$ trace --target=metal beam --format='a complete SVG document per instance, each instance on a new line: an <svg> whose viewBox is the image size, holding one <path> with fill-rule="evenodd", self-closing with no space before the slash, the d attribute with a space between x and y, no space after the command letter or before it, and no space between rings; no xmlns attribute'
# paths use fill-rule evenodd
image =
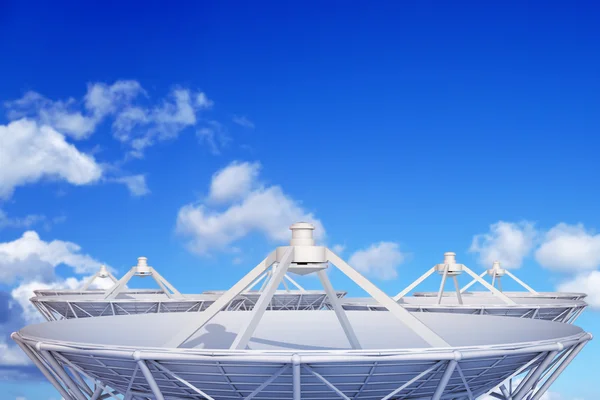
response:
<svg viewBox="0 0 600 400"><path fill-rule="evenodd" d="M501 299L507 304L516 305L514 301L492 286L487 282L477 275L471 270L467 267L465 266L464 265L463 270L473 277L476 281L480 283L485 287L490 290L493 294L497 296Z"/></svg>
<svg viewBox="0 0 600 400"><path fill-rule="evenodd" d="M352 400L347 396L339 389L325 378L321 375L308 366L309 365L304 364L303 367L312 374L337 394L343 399L346 400Z"/></svg>
<svg viewBox="0 0 600 400"><path fill-rule="evenodd" d="M292 357L292 362L293 384L293 400L301 400L301 359L299 355L295 354Z"/></svg>
<svg viewBox="0 0 600 400"><path fill-rule="evenodd" d="M514 275L508 270L505 270L506 274L509 276L518 283L531 293L538 294L536 291L522 281Z"/></svg>
<svg viewBox="0 0 600 400"><path fill-rule="evenodd" d="M566 358L557 368L552 374L536 392L534 396L530 400L539 400L553 383L560 375L564 370L578 354L583 348L587 344L588 340L577 345Z"/></svg>
<svg viewBox="0 0 600 400"><path fill-rule="evenodd" d="M384 400L388 400L393 397L398 393L405 389L426 375L437 370L440 366L444 364L444 361L440 361L436 363L436 364L415 376L405 383L381 399Z"/></svg>
<svg viewBox="0 0 600 400"><path fill-rule="evenodd" d="M454 371L457 365L457 360L450 360L440 380L432 398L432 400L440 400L441 397Z"/></svg>
<svg viewBox="0 0 600 400"><path fill-rule="evenodd" d="M237 349L241 350L245 349L248 343L256 329L282 280L293 260L294 254L294 247L290 246L281 259L274 271L271 278L263 292L260 296L253 309L249 320L238 333L229 349Z"/></svg>
<svg viewBox="0 0 600 400"><path fill-rule="evenodd" d="M287 364L282 367L274 374L270 377L257 388L249 395L243 400L250 400L253 398L263 390L282 374L284 372L289 369L289 365Z"/></svg>
<svg viewBox="0 0 600 400"><path fill-rule="evenodd" d="M50 372L40 359L40 357L29 348L28 345L22 342L17 338L16 334L12 333L11 337L17 344L33 362L47 379L52 384L65 400L76 400L63 386Z"/></svg>
<svg viewBox="0 0 600 400"><path fill-rule="evenodd" d="M71 378L62 367L50 352L46 350L41 350L40 352L44 358L50 365L54 371L61 379L69 389L74 397L78 400L86 400L85 396L79 387Z"/></svg>
<svg viewBox="0 0 600 400"><path fill-rule="evenodd" d="M425 341L430 345L434 347L451 347L448 343L418 319L364 277L334 253L326 248L326 257L343 273L362 289L364 290L380 304L386 308L397 318L411 329Z"/></svg>
<svg viewBox="0 0 600 400"><path fill-rule="evenodd" d="M134 269L133 268L128 272L114 285L105 292L105 299L114 299L121 291L126 285L127 283L135 273Z"/></svg>
<svg viewBox="0 0 600 400"><path fill-rule="evenodd" d="M471 281L459 291L462 293L463 293L469 288L477 282L477 281L478 280L474 279ZM478 276L481 278L487 274L487 271L485 271Z"/></svg>
<svg viewBox="0 0 600 400"><path fill-rule="evenodd" d="M547 367L554 358L558 352L556 351L551 351L538 366L528 378L524 382L522 386L513 396L513 400L520 400L530 391L537 380Z"/></svg>
<svg viewBox="0 0 600 400"><path fill-rule="evenodd" d="M458 301L461 306L463 303L462 297L460 291L460 289L458 281L457 276L452 276L454 283Z"/></svg>
<svg viewBox="0 0 600 400"><path fill-rule="evenodd" d="M420 277L399 293L393 298L396 301L398 301L415 288L432 274L435 272L435 267L433 267L425 273Z"/></svg>
<svg viewBox="0 0 600 400"><path fill-rule="evenodd" d="M164 400L164 397L145 361L143 360L138 360L137 363L149 386L156 400Z"/></svg>
<svg viewBox="0 0 600 400"><path fill-rule="evenodd" d="M165 344L165 347L181 347L184 343L207 323L228 304L239 295L256 279L268 268L271 266L276 259L276 253L275 251L270 254L252 270L228 290L224 293L210 306L206 310L199 314L198 320L191 318L190 322L180 328L177 333Z"/></svg>
<svg viewBox="0 0 600 400"><path fill-rule="evenodd" d="M170 298L183 298L182 294L153 268L150 266L151 275L167 295ZM170 290L172 294L167 291Z"/></svg>
<svg viewBox="0 0 600 400"><path fill-rule="evenodd" d="M361 349L360 343L353 329L343 308L329 279L325 270L319 270L317 274L326 293L330 303L333 307L335 313L341 325L350 344L353 349Z"/></svg>
<svg viewBox="0 0 600 400"><path fill-rule="evenodd" d="M444 292L444 289L449 269L449 264L446 264L444 268L442 279L439 290L438 289L437 301L437 305L441 304L442 297Z"/></svg>

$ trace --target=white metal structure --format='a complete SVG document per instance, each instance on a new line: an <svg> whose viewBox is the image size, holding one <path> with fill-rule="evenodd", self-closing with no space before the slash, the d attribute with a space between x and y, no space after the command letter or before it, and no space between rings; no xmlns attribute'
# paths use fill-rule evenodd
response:
<svg viewBox="0 0 600 400"><path fill-rule="evenodd" d="M556 321L566 323L573 323L588 305L583 301L579 300L512 298L515 304L506 304L500 299L493 296L463 296L461 304L454 296L444 298L443 304L438 304L436 297L418 297L406 296L398 301L401 306L412 312L425 312L429 313L436 312L481 315L495 315ZM367 310L379 311L385 309L370 299L345 297L342 301L343 308L347 310Z"/></svg>
<svg viewBox="0 0 600 400"><path fill-rule="evenodd" d="M314 245L311 224L293 224L291 246L279 247L200 314L166 313L53 321L27 327L11 335L66 400L132 399L315 399L476 399L517 374L528 373L522 383L514 388L503 387L506 400L538 399L592 337L573 325L527 319L435 313L410 313L325 247ZM286 272L301 274L317 273L333 309L309 312L269 310L268 306ZM349 311L343 309L326 273L331 263L387 310L379 312ZM268 269L273 272L251 312L232 311L222 312L224 308Z"/></svg>
<svg viewBox="0 0 600 400"><path fill-rule="evenodd" d="M585 302L581 300L585 294L555 293L551 296L541 295L511 273L501 267L497 261L492 267L479 276L465 265L457 263L455 252L446 252L442 263L435 265L393 298L412 311L437 312L449 312L475 314L486 314L512 316L523 318L545 319L570 323L574 322L587 306ZM412 298L406 295L415 289L436 272L442 277L438 292L415 292ZM505 275L509 276L529 291L525 294L514 295L515 292L502 292L501 279ZM461 289L457 277L464 272L473 278L471 282ZM346 308L359 309L362 301L348 298L344 300ZM485 292L465 292L477 282L489 290ZM453 290L446 292L445 287L448 279L453 280ZM493 276L490 284L482 278L486 274Z"/></svg>
<svg viewBox="0 0 600 400"><path fill-rule="evenodd" d="M207 291L200 294L185 295L181 293L152 267L148 266L146 257L138 257L138 264L118 281L113 277L115 284L107 290L84 290L42 291L36 291L36 296L29 300L48 321L64 319L93 317L113 315L126 315L146 313L193 312L203 311L216 301L224 292L218 291ZM283 290L276 290L268 308L274 310L316 310L328 307L327 294L323 291L306 290L286 273L281 283ZM249 287L226 306L225 310L252 310L265 288L273 278L272 270L268 270L259 276ZM144 277L152 277L158 284L161 290L137 289L126 288L127 283L135 276ZM347 293L338 291L337 296L342 297Z"/></svg>
<svg viewBox="0 0 600 400"><path fill-rule="evenodd" d="M34 290L34 294L37 296L56 296L66 294L82 293L93 292L99 292L103 289L90 289L94 283L103 279L109 279L114 285L118 280L108 269L105 265L101 265L98 271L79 288L74 290L70 289L54 290Z"/></svg>

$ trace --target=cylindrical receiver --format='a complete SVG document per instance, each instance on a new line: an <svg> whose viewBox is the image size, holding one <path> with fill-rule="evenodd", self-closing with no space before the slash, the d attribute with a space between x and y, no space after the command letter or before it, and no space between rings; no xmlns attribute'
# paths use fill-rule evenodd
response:
<svg viewBox="0 0 600 400"><path fill-rule="evenodd" d="M452 252L447 252L445 253L444 254L444 264L455 264L456 262L456 253Z"/></svg>
<svg viewBox="0 0 600 400"><path fill-rule="evenodd" d="M147 257L138 257L138 263L136 267L136 272L139 274L150 274L150 268L147 263Z"/></svg>
<svg viewBox="0 0 600 400"><path fill-rule="evenodd" d="M304 222L300 222L294 224L290 226L290 230L292 230L292 238L290 242L290 246L314 246L313 231L316 228L312 224Z"/></svg>
<svg viewBox="0 0 600 400"><path fill-rule="evenodd" d="M105 265L101 265L99 270L98 275L99 277L104 278L108 277L109 275L108 271Z"/></svg>

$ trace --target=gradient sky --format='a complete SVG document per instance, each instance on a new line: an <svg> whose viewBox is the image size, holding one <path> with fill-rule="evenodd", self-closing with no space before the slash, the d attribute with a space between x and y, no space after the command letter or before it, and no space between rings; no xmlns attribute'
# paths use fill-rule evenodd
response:
<svg viewBox="0 0 600 400"><path fill-rule="evenodd" d="M459 260L480 272L496 257L537 290L556 290L560 285L590 292L590 304L600 310L599 160L600 132L600 9L595 2L456 2L416 1L394 2L194 2L99 2L0 2L0 254L0 360L0 399L46 400L60 397L28 365L18 365L8 334L33 320L23 310L28 284L67 285L66 278L83 279L103 261L120 276L142 255L182 292L227 288L287 237L286 227L300 216L321 224L321 242L337 247L345 258L368 264L356 266L388 293L393 295L442 258L444 251L455 251ZM600 345L593 340L550 390L562 400L596 400L600 392L595 381ZM215 174L238 166L232 196L219 200L211 187ZM593 333L600 332L599 313L590 308L577 323ZM104 107L89 101L94 87L114 102ZM339 274L331 275L335 286L360 296ZM188 103L173 100L177 93L189 96ZM136 124L130 129L117 124L126 120Z"/></svg>

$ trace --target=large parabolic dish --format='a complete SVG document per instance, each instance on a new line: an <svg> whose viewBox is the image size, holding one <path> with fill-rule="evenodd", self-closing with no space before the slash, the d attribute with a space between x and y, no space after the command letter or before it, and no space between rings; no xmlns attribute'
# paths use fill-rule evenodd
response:
<svg viewBox="0 0 600 400"><path fill-rule="evenodd" d="M527 366L534 372L519 395L529 394L538 378L555 361L561 361L573 351L578 351L590 336L572 325L542 321L500 317L418 313L417 318L440 335L451 346L444 348L432 348L418 335L388 312L365 313L360 311L345 312L363 349L353 351L333 311L266 311L245 350L229 349L251 318L251 312L220 312L211 322L195 333L183 348L168 348L163 345L192 318L192 314L158 314L95 318L49 322L24 328L12 337L51 375L51 370L59 377L53 382L61 388L66 399L88 399L99 393L113 389L124 395L130 393L140 398L217 399L237 398L278 399L464 399L486 393Z"/></svg>
<svg viewBox="0 0 600 400"><path fill-rule="evenodd" d="M527 374L518 387L499 387L507 400L538 400L592 336L573 325L531 319L437 313L411 313L371 283L329 249L314 244L311 224L293 224L291 245L278 248L200 313L161 313L62 320L29 326L11 335L66 400L86 400L122 396L126 399L315 399L474 399L519 374ZM317 274L332 310L301 311L268 309L277 288L287 273ZM327 268L336 268L386 309L378 312L345 311L326 273ZM239 296L267 270L273 274L251 311L225 311L224 307Z"/></svg>

